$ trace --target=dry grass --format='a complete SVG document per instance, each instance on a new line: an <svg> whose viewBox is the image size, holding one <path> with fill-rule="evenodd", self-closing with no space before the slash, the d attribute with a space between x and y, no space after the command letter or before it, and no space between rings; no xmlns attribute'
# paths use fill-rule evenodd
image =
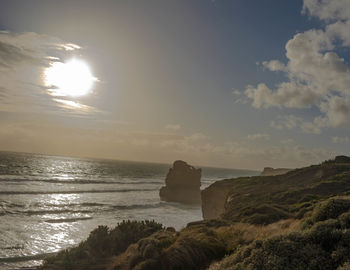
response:
<svg viewBox="0 0 350 270"><path fill-rule="evenodd" d="M301 221L296 219L286 219L265 226L261 225L256 225L245 223L236 223L232 225L218 228L217 232L220 236L220 237L226 241L232 241L236 244L243 245L248 244L255 240L260 239L260 240L265 239L272 236L275 236L295 231L299 228Z"/></svg>

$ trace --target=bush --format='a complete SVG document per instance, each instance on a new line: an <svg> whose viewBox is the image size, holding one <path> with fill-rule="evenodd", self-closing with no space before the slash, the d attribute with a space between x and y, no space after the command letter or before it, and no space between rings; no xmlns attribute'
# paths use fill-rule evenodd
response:
<svg viewBox="0 0 350 270"><path fill-rule="evenodd" d="M188 229L184 229L174 243L168 248L163 251L162 260L161 260L163 268L162 269L202 269L206 269L210 262L223 257L226 251L225 245L214 231L205 227L199 227L201 228Z"/></svg>
<svg viewBox="0 0 350 270"><path fill-rule="evenodd" d="M350 209L350 200L348 199L335 198L331 198L320 204L318 206L314 211L312 217L313 222L323 221L324 220L337 218L339 216Z"/></svg>
<svg viewBox="0 0 350 270"><path fill-rule="evenodd" d="M92 231L86 241L81 242L77 247L62 251L56 255L46 259L41 269L50 269L54 264L54 269L64 269L68 270L73 269L77 270L100 269L98 268L104 269L107 258L117 255L125 251L128 246L136 242L142 238L146 237L158 231L164 229L162 225L153 221L131 221L127 220L117 224L115 228L111 230L106 226L100 226Z"/></svg>
<svg viewBox="0 0 350 270"><path fill-rule="evenodd" d="M291 217L289 213L282 209L273 205L264 204L255 208L251 208L244 211L243 215L247 217L242 218L242 222L253 224L267 225L283 219L287 219Z"/></svg>

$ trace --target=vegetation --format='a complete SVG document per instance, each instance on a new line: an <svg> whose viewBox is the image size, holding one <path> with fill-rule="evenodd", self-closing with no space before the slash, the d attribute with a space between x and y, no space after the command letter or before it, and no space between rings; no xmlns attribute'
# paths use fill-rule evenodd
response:
<svg viewBox="0 0 350 270"><path fill-rule="evenodd" d="M91 269L105 269L110 263L110 258L125 251L129 245L134 243L143 238L163 229L162 225L153 221L124 221L116 225L118 226L111 230L106 226L100 226L91 232L87 240L80 243L77 247L59 252L57 255L47 258L44 263L41 269L64 269L68 270L72 269L76 270Z"/></svg>
<svg viewBox="0 0 350 270"><path fill-rule="evenodd" d="M219 181L212 185L212 195L207 192L206 196L212 196L214 200L217 197L222 197L219 189L229 190L223 212L221 217L231 222L240 222L265 225L275 222L282 219L295 218L301 219L307 213L312 211L314 206L319 202L333 196L350 194L350 163L339 163L342 161L347 160L345 156L331 161L327 161L321 164L294 170L283 175L271 176L261 176L230 179Z"/></svg>
<svg viewBox="0 0 350 270"><path fill-rule="evenodd" d="M301 270L314 269L332 270L343 269L349 269L350 263L350 214L349 210L350 198L332 198L318 205L313 212L311 217L304 222L299 230L294 232L271 237L261 240L256 240L251 244L244 247L224 259L213 267L218 270L225 269L235 270L242 269L267 269L272 270L283 269L287 270L297 269Z"/></svg>

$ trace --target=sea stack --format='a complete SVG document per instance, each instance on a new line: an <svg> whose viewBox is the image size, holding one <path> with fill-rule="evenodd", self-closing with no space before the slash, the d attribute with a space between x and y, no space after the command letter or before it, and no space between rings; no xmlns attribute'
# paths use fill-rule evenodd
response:
<svg viewBox="0 0 350 270"><path fill-rule="evenodd" d="M166 177L165 182L166 186L161 188L159 193L161 200L165 201L174 202L178 202L186 204L200 204L201 202L200 188L201 182L201 168L197 169L192 166L181 160L178 160L173 163L173 167L169 169L169 171Z"/></svg>

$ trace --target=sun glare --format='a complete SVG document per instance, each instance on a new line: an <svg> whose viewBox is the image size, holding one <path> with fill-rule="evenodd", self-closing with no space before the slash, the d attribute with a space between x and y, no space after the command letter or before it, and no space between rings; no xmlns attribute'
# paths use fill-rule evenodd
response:
<svg viewBox="0 0 350 270"><path fill-rule="evenodd" d="M50 67L46 68L45 73L45 83L47 87L51 88L50 90L53 95L60 96L80 96L88 94L91 90L94 82L96 79L92 74L88 65L82 60L73 59L65 63L57 62L52 63Z"/></svg>

